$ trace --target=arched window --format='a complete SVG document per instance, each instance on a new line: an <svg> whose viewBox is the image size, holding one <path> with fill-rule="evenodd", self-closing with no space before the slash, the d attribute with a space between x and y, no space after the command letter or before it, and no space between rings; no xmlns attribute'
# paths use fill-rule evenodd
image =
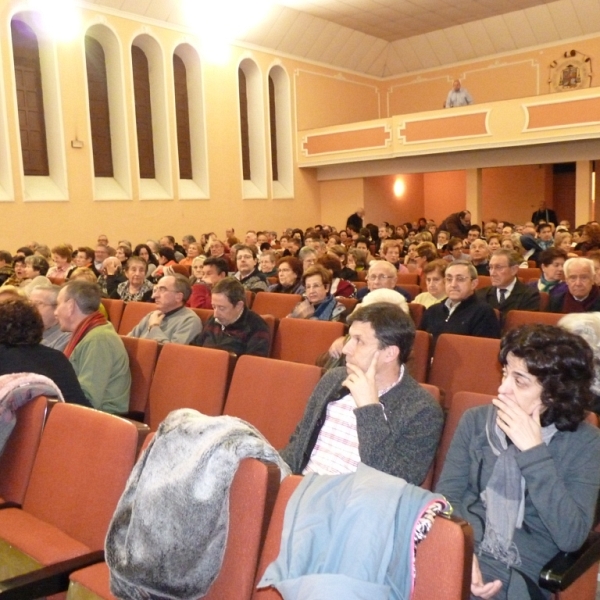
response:
<svg viewBox="0 0 600 600"><path fill-rule="evenodd" d="M187 83L187 72L186 67L182 59L177 54L173 54L174 85L176 114L178 155L180 179L193 179L191 148L190 125L189 105Z"/></svg>
<svg viewBox="0 0 600 600"><path fill-rule="evenodd" d="M134 90L138 152L140 179L155 179L154 147L152 121L152 109L148 60L143 50L136 46L132 46L132 63Z"/></svg>
<svg viewBox="0 0 600 600"><path fill-rule="evenodd" d="M85 35L86 66L88 87L88 95L94 169L94 177L113 177L113 167L109 104L106 63L104 51L101 44L91 36Z"/></svg>
<svg viewBox="0 0 600 600"><path fill-rule="evenodd" d="M238 69L239 93L240 125L241 155L243 198L267 198L267 178L265 112L264 108L262 76L255 62L250 59L243 59Z"/></svg>
<svg viewBox="0 0 600 600"><path fill-rule="evenodd" d="M270 153L272 173L272 193L274 198L288 198L294 196L293 173L293 149L290 92L289 78L285 70L277 64L269 72L268 80L269 86L269 114L270 136Z"/></svg>
<svg viewBox="0 0 600 600"><path fill-rule="evenodd" d="M24 175L29 176L49 176L49 171L42 84L38 40L32 28L22 20L15 19L11 20L11 29L18 111Z"/></svg>

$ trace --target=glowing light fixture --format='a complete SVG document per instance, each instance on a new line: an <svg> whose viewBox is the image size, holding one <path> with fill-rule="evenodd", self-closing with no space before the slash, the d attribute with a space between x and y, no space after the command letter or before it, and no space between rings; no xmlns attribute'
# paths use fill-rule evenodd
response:
<svg viewBox="0 0 600 600"><path fill-rule="evenodd" d="M406 188L405 182L400 178L397 178L394 183L393 190L395 197L399 198L403 196L405 194Z"/></svg>
<svg viewBox="0 0 600 600"><path fill-rule="evenodd" d="M182 11L186 17L186 23L196 32L200 39L204 56L214 62L222 62L227 59L231 42L241 37L262 21L274 5L276 0L182 0Z"/></svg>
<svg viewBox="0 0 600 600"><path fill-rule="evenodd" d="M33 12L39 14L39 26L44 33L58 42L68 42L77 39L81 34L81 21L80 10L76 5L76 0L31 0L30 5Z"/></svg>

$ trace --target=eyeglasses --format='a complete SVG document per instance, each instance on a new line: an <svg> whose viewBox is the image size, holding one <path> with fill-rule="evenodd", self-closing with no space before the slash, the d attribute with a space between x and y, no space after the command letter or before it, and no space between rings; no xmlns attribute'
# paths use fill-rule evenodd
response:
<svg viewBox="0 0 600 600"><path fill-rule="evenodd" d="M471 280L471 277L467 276L464 276L459 275L455 276L446 276L445 278L445 282L450 284L454 282L461 284L462 284Z"/></svg>
<svg viewBox="0 0 600 600"><path fill-rule="evenodd" d="M379 274L381 275L368 275L367 280L372 282L377 281L384 281L388 279L395 279L395 277L393 276Z"/></svg>

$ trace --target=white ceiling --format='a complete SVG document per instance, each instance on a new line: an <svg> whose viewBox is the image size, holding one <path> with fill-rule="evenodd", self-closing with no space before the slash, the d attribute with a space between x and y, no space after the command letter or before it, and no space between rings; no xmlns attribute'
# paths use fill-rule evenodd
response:
<svg viewBox="0 0 600 600"><path fill-rule="evenodd" d="M283 0L278 0L263 21L241 37L239 41L305 59L377 77L394 76L549 43L557 42L600 32L600 0ZM106 7L185 27L186 20L177 0L88 0L87 4ZM198 2L223 2L228 0L194 0Z"/></svg>

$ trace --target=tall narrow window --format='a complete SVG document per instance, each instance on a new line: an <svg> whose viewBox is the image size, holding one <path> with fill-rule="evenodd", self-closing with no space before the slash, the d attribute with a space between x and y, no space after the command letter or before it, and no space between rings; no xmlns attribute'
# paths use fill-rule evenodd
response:
<svg viewBox="0 0 600 600"><path fill-rule="evenodd" d="M147 58L143 50L136 46L132 46L132 60L137 136L140 179L155 179L155 173L154 152L150 84L148 62Z"/></svg>
<svg viewBox="0 0 600 600"><path fill-rule="evenodd" d="M276 111L275 88L275 84L271 75L268 76L269 87L269 107L270 129L271 154L272 176L273 181L278 181L279 177L278 172L277 147L277 118Z"/></svg>
<svg viewBox="0 0 600 600"><path fill-rule="evenodd" d="M49 176L49 171L41 73L38 43L35 33L26 23L14 18L11 22L11 29L19 120L21 144L24 174L28 176Z"/></svg>
<svg viewBox="0 0 600 600"><path fill-rule="evenodd" d="M249 133L248 108L248 98L247 93L246 78L245 74L241 68L238 69L239 85L240 124L242 157L243 180L251 180L250 146Z"/></svg>
<svg viewBox="0 0 600 600"><path fill-rule="evenodd" d="M85 41L87 80L88 86L89 113L90 117L94 168L95 177L113 177L113 168L109 105L106 64L104 51L101 44L90 36L86 36Z"/></svg>
<svg viewBox="0 0 600 600"><path fill-rule="evenodd" d="M175 98L176 113L177 133L178 152L180 179L193 179L191 146L189 104L187 82L187 72L186 67L182 59L174 53L173 59Z"/></svg>

